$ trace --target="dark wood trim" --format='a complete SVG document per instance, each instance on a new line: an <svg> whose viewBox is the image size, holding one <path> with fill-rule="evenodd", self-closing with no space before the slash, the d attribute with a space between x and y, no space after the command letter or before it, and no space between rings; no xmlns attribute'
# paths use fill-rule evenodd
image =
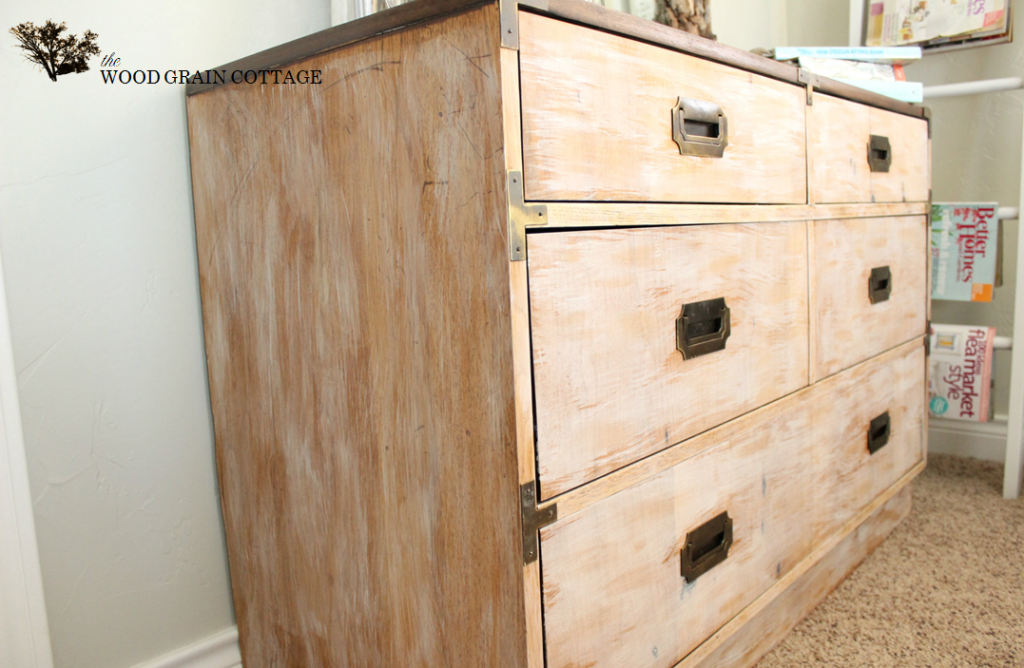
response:
<svg viewBox="0 0 1024 668"><path fill-rule="evenodd" d="M285 43L212 69L219 70L267 70L278 69L301 60L362 40L473 7L493 0L416 0ZM218 83L192 83L186 85L186 95L190 96L210 90L224 84Z"/></svg>
<svg viewBox="0 0 1024 668"><path fill-rule="evenodd" d="M801 86L797 66L766 58L622 12L612 10L585 0L548 0L546 11L523 4L520 9L536 12L665 47ZM264 70L275 69L348 44L466 9L470 7L496 0L414 0L408 3L310 35L227 64L217 69L234 70ZM915 117L926 118L925 107L900 101L820 76L814 87L820 92ZM191 96L224 84L187 84L186 93Z"/></svg>

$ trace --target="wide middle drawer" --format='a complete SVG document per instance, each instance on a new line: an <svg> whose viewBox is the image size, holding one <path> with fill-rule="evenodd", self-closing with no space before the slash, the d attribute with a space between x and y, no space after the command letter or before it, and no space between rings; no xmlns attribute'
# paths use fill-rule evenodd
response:
<svg viewBox="0 0 1024 668"><path fill-rule="evenodd" d="M599 477L807 385L808 377L807 223L789 222L533 233L527 241L538 471L542 499L546 499Z"/></svg>
<svg viewBox="0 0 1024 668"><path fill-rule="evenodd" d="M528 200L784 203L806 203L805 88L653 45L521 11L519 53L525 195Z"/></svg>

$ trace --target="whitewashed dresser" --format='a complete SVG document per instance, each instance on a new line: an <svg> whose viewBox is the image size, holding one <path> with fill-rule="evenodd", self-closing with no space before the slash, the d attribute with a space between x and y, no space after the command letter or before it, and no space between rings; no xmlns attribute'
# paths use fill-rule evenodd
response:
<svg viewBox="0 0 1024 668"><path fill-rule="evenodd" d="M190 84L188 110L199 267L219 473L235 603L246 667L643 668L749 666L774 645L872 550L910 511L910 482L924 467L929 181L929 142L926 110L808 75L803 71L577 0L531 4L420 0L232 63L224 70L319 70L322 84Z"/></svg>

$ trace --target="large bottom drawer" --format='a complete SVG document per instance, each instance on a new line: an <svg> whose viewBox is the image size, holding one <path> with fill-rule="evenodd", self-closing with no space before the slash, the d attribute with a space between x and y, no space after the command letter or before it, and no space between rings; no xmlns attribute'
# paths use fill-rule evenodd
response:
<svg viewBox="0 0 1024 668"><path fill-rule="evenodd" d="M863 508L915 466L923 458L924 374L924 347L918 339L743 418L749 425L725 441L631 487L567 517L541 531L544 624L549 668L584 666L618 668L666 668L674 665L808 556L822 542L844 530ZM682 576L686 559L700 568L724 553L727 536L721 513L728 513L732 541L726 558L704 572ZM701 535L696 528L711 527Z"/></svg>

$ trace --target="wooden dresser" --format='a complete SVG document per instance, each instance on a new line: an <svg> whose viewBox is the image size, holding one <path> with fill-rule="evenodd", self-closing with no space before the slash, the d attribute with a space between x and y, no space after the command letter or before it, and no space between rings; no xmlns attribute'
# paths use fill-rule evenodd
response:
<svg viewBox="0 0 1024 668"><path fill-rule="evenodd" d="M218 465L234 596L245 667L642 668L749 666L770 649L910 512L910 482L925 464L929 142L926 110L812 76L800 70L577 0L524 4L421 0L231 63L224 71L319 70L322 84L192 84L187 98L199 267Z"/></svg>

